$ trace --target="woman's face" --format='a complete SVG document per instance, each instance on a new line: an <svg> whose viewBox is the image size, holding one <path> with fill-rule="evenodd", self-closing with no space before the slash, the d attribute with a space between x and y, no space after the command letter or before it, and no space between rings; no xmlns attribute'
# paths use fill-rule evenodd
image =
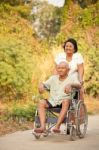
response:
<svg viewBox="0 0 99 150"><path fill-rule="evenodd" d="M74 46L71 42L67 42L65 46L65 50L63 51L65 51L67 55L73 54L75 51Z"/></svg>

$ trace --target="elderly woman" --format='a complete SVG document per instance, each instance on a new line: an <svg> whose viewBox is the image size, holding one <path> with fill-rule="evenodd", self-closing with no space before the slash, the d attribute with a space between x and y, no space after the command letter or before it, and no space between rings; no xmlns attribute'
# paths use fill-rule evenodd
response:
<svg viewBox="0 0 99 150"><path fill-rule="evenodd" d="M84 62L83 58L81 54L77 52L78 50L77 43L75 39L70 38L69 40L68 38L68 40L64 42L63 49L64 47L64 52L58 54L55 59L55 63L57 64L61 61L59 60L66 60L69 65L69 70L70 68L69 73L69 75L74 73L77 72L78 78L82 86L82 87L80 91L80 99L83 100L83 90L84 92L83 87L83 83L84 67Z"/></svg>

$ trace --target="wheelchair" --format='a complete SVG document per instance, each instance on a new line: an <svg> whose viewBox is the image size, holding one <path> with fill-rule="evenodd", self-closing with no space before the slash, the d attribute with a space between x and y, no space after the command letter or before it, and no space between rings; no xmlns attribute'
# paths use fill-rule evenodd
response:
<svg viewBox="0 0 99 150"><path fill-rule="evenodd" d="M72 98L71 99L70 103L66 116L63 122L61 123L65 125L65 127L64 134L69 135L71 141L72 139L72 141L76 140L77 136L79 138L84 138L86 134L87 129L88 121L87 109L85 104L84 101L80 100L80 90L76 89L73 89L71 93ZM58 114L60 113L61 109L60 107L52 107L54 108L50 108L46 109L46 132L42 135L45 137L46 137L51 133L51 129L55 126L58 118ZM40 127L40 122L38 114L38 110L37 109L35 113L34 128L36 128ZM33 132L33 134L37 140L38 139L41 137L41 134L36 134L36 133L34 134Z"/></svg>

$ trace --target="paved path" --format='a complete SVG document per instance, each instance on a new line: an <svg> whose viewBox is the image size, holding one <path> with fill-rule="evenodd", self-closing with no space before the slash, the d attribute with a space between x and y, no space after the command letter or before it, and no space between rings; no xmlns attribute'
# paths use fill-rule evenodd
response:
<svg viewBox="0 0 99 150"><path fill-rule="evenodd" d="M83 139L78 139L75 141L69 141L69 136L63 135L50 135L47 137L46 138L44 137L38 140L35 140L34 136L30 133L32 132L31 130L19 132L14 132L16 133L6 135L2 137L0 137L0 150L99 150L99 116L89 116L89 122L87 134L85 138Z"/></svg>

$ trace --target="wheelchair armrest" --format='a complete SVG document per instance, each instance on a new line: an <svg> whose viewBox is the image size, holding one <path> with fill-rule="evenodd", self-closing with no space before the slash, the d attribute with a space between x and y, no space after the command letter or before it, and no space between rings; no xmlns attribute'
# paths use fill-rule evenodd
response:
<svg viewBox="0 0 99 150"><path fill-rule="evenodd" d="M46 91L50 91L50 90L44 83L44 88Z"/></svg>
<svg viewBox="0 0 99 150"><path fill-rule="evenodd" d="M80 89L78 88L72 88L72 92L80 92Z"/></svg>

